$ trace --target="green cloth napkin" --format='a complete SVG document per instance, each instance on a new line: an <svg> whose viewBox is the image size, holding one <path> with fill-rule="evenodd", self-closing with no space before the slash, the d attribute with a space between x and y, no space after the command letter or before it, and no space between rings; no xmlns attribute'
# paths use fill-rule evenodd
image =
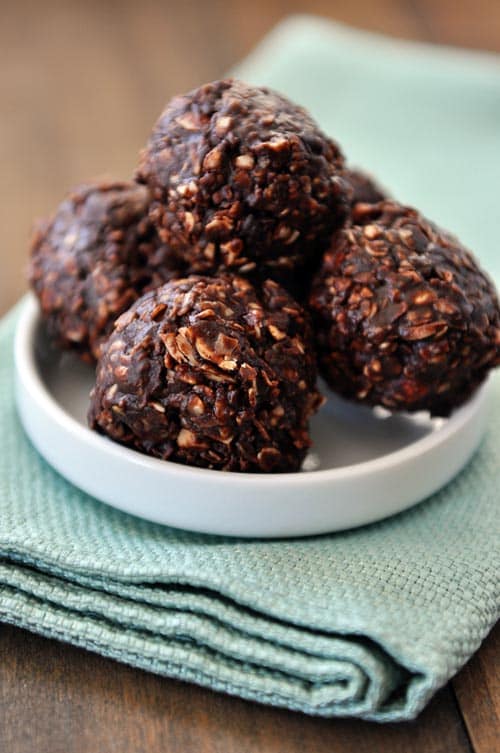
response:
<svg viewBox="0 0 500 753"><path fill-rule="evenodd" d="M14 407L12 341L18 311L14 309L0 325L0 619L146 669L258 701L325 716L355 715L381 721L411 719L472 654L499 616L499 494L500 382L494 379L490 431L473 461L445 490L409 511L380 523L346 533L289 541L238 540L193 534L154 525L119 512L88 497L63 480L42 460L23 435ZM396 195L416 203L464 237L490 267L498 269L494 232L498 232L497 200L500 183L500 63L495 58L394 42L303 17L279 26L238 72L243 77L275 86L309 107L327 129L341 141L351 159L375 170Z"/></svg>

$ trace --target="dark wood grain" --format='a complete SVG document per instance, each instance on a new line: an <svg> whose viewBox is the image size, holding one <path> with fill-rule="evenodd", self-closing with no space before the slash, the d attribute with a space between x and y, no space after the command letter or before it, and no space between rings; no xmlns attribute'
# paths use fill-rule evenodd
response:
<svg viewBox="0 0 500 753"><path fill-rule="evenodd" d="M0 228L0 314L23 292L31 218L51 212L67 188L85 178L105 174L126 178L133 171L137 153L161 107L172 94L221 75L252 48L270 27L291 12L311 12L369 29L408 38L500 51L500 4L494 0L250 0L186 0L176 3L165 0L8 0L0 4ZM142 672L10 627L0 626L0 753L84 753L105 752L243 753L252 752L407 753L495 753L499 708L498 667L499 629L450 685L440 692L415 723L381 726L350 720L320 720L255 705Z"/></svg>
<svg viewBox="0 0 500 753"><path fill-rule="evenodd" d="M485 641L481 649L454 679L452 685L471 740L476 753L493 753L500 750L500 627L491 633Z"/></svg>
<svg viewBox="0 0 500 753"><path fill-rule="evenodd" d="M53 753L93 753L137 753L163 751L171 753L276 753L392 753L470 753L471 749L450 689L442 690L416 722L396 725L381 725L357 721L313 719L295 713L270 708L228 697L190 685L167 680L25 632L4 626L1 630L2 660L0 664L0 712L2 716L0 747L3 753L26 753L30 751Z"/></svg>

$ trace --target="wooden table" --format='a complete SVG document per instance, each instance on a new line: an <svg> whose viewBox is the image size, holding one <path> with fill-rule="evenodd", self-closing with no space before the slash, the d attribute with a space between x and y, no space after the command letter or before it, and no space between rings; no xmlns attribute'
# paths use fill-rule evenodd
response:
<svg viewBox="0 0 500 753"><path fill-rule="evenodd" d="M160 1L52 0L7 0L1 6L0 37L0 224L3 236L0 251L0 314L23 292L28 235L32 218L52 211L68 186L101 173L126 178L133 169L137 153L162 105L173 94L219 76L246 53L272 25L288 13L308 11L370 29L404 37L500 51L500 3L494 0L231 0ZM177 752L260 753L305 751L339 753L423 753L493 753L499 749L500 688L497 668L500 634L498 628L459 675L437 695L416 722L383 726L351 720L319 720L242 701L142 672L75 648L41 638L18 629L0 626L0 752L11 753Z"/></svg>

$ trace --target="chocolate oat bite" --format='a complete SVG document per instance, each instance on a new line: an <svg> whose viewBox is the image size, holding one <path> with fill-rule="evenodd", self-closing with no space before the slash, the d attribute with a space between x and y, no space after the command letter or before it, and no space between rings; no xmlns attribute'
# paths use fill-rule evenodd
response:
<svg viewBox="0 0 500 753"><path fill-rule="evenodd" d="M118 319L112 334L103 346L89 413L89 426L113 439L146 454L186 464L221 470L264 472L298 471L309 446L308 419L322 401L315 387L316 371L311 328L305 311L274 281L266 280L258 290L246 280L236 276L207 277L194 276L169 283L145 295Z"/></svg>
<svg viewBox="0 0 500 753"><path fill-rule="evenodd" d="M469 397L491 369L500 364L500 314L498 298L493 285L472 256L454 237L429 222L415 210L390 201L372 205L357 205L353 220L356 224L336 232L313 284L310 303L315 320L321 372L332 389L346 397L372 405L381 405L393 410L428 410L434 415L446 416Z"/></svg>
<svg viewBox="0 0 500 753"><path fill-rule="evenodd" d="M373 204L384 200L388 198L384 191L375 181L370 175L358 169L352 169L346 168L342 174L351 191L351 206L361 203Z"/></svg>
<svg viewBox="0 0 500 753"><path fill-rule="evenodd" d="M98 357L102 340L108 335L117 316L127 309L144 291L164 283L175 274L167 249L161 242L148 216L150 196L147 188L134 183L118 182L102 182L78 186L66 197L51 220L40 223L35 231L32 243L32 255L29 275L31 284L40 301L41 310L51 336L60 347L76 350L84 360L92 361Z"/></svg>
<svg viewBox="0 0 500 753"><path fill-rule="evenodd" d="M154 198L151 207L151 216L163 240L176 254L186 273L210 274L228 271L261 279L271 277L286 283L324 249L332 232L342 224L348 210L348 189L341 176L344 160L338 146L322 133L304 109L268 89L252 87L235 80L223 80L208 84L172 100L159 118L146 149L142 153L137 179L151 187Z"/></svg>

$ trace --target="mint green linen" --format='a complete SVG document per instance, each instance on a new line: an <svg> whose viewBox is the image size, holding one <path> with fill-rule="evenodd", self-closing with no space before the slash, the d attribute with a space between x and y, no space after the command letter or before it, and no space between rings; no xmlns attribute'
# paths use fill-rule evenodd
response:
<svg viewBox="0 0 500 753"><path fill-rule="evenodd" d="M83 494L59 477L39 456L23 434L14 408L12 340L17 314L15 309L0 325L0 619L146 669L258 701L325 716L353 715L383 721L413 718L476 649L499 616L499 497L500 381L494 380L489 433L469 467L441 492L412 510L381 523L346 533L291 541L248 541L193 534L154 525L112 509ZM374 169L398 196L415 202L467 239L491 269L499 271L494 234L498 229L497 203L500 185L500 64L496 58L398 43L302 17L281 25L237 71L246 78L273 85L304 103L342 143L351 159Z"/></svg>

